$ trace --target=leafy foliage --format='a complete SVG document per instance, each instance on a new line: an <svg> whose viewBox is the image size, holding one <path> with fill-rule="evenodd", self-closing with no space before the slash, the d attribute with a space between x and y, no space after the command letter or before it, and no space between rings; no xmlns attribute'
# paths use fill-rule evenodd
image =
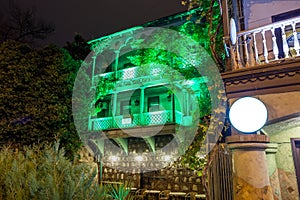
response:
<svg viewBox="0 0 300 200"><path fill-rule="evenodd" d="M132 197L134 196L130 194L130 189L131 183L129 182L122 184L112 184L108 185L108 194L116 200L128 200L135 199Z"/></svg>
<svg viewBox="0 0 300 200"><path fill-rule="evenodd" d="M201 45L209 52L217 64L221 72L225 70L225 54L223 44L223 32L220 1L218 0L182 0L182 5L186 6L190 9L197 7L201 7L201 12L196 22L199 26L197 27L198 31L193 32L199 35L198 40ZM192 30L190 27L188 30Z"/></svg>
<svg viewBox="0 0 300 200"><path fill-rule="evenodd" d="M54 46L50 46L36 50L25 44L13 41L8 41L0 44L0 76L1 82L0 86L1 90L0 112L1 116L0 125L0 142L3 144L11 143L18 146L48 142L52 142L57 138L61 138L61 143L65 148L68 156L72 157L81 144L73 123L71 104L72 93L72 89L77 69L79 68L80 63L72 58L66 51Z"/></svg>
<svg viewBox="0 0 300 200"><path fill-rule="evenodd" d="M13 150L8 147L4 148L0 151L0 170L1 174L0 181L0 199L14 200L29 199L75 199L81 200L86 199L107 199L107 189L103 187L100 187L95 179L96 172L92 166L80 163L75 164L66 159L63 148L59 150L58 143L53 146L46 146L42 148L35 146L31 148L27 147L22 151Z"/></svg>
<svg viewBox="0 0 300 200"><path fill-rule="evenodd" d="M87 42L81 35L77 34L74 37L74 41L70 42L67 42L64 48L69 52L73 59L80 61L83 61L87 56L90 52L90 46Z"/></svg>

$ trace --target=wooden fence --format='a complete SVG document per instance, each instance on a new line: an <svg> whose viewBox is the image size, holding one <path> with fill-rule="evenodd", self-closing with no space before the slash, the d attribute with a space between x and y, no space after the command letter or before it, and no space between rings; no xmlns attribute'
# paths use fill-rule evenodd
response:
<svg viewBox="0 0 300 200"><path fill-rule="evenodd" d="M215 146L211 153L211 162L208 169L208 180L209 196L209 200L232 200L233 198L233 194L232 171L232 158L231 153L226 144L221 143L221 144Z"/></svg>

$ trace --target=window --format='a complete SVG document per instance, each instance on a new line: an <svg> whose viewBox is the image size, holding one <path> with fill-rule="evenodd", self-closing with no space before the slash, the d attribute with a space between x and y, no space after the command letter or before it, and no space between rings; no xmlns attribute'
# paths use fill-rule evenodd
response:
<svg viewBox="0 0 300 200"><path fill-rule="evenodd" d="M108 110L106 109L102 109L101 111L97 113L97 117L100 118L107 117L108 115Z"/></svg>
<svg viewBox="0 0 300 200"><path fill-rule="evenodd" d="M153 112L158 111L160 110L159 101L159 96L156 96L152 97L148 97L148 112Z"/></svg>
<svg viewBox="0 0 300 200"><path fill-rule="evenodd" d="M131 101L127 100L123 101L120 102L120 106L121 110L120 111L120 115L130 115L131 105Z"/></svg>

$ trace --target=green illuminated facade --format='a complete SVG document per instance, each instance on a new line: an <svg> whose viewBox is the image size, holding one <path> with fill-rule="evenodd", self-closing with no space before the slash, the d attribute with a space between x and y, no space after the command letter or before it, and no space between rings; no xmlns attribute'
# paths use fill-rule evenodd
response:
<svg viewBox="0 0 300 200"><path fill-rule="evenodd" d="M137 51L129 52L122 55L122 51L131 48L131 34L138 30L148 26L176 27L187 23L186 17L195 14L200 10L196 9L189 12L180 14L154 21L140 27L134 27L114 34L90 41L95 48L99 42L112 39L121 38L113 46L117 47L108 52L104 52L105 57L111 56L112 63L104 63L103 56L101 51L93 57L92 87L96 88L95 111L90 117L89 122L89 130L106 130L122 128L142 127L152 125L176 124L186 126L191 125L193 112L199 108L199 105L190 103L197 100L191 98L191 90L196 98L201 96L200 84L206 82L205 77L201 77L196 75L190 76L184 88L179 84L176 85L176 80L170 80L170 77L176 77L176 72L171 72L158 62L147 63L147 67L140 67L129 58L145 56L145 52ZM180 63L182 68L188 68L182 63ZM166 64L172 65L172 61Z"/></svg>
<svg viewBox="0 0 300 200"><path fill-rule="evenodd" d="M160 169L157 173L165 176L163 168L171 163L165 159L175 162L181 144L194 138L199 123L199 109L206 114L211 110L209 106L202 110L204 104L203 99L209 99L209 93L206 85L207 77L200 74L191 63L174 54L163 50L134 48L140 41L133 37L134 33L149 27L159 27L170 28L184 33L192 31L191 27L197 27L194 19L201 9L197 9L160 19L141 26L131 28L103 37L90 41L93 49L91 79L91 89L96 93L91 106L93 110L90 114L88 122L88 132L91 136L88 140L89 147L99 156L103 164L101 179L105 181L123 181L128 179L133 180L133 185L138 188L145 187L151 189L163 189L168 188L173 191L202 191L203 187L198 176L185 168L181 176L186 178L187 173L189 180L199 179L197 183L188 182L180 185L172 181L162 182L158 183L156 179L149 181L155 175L143 174L144 180L148 176L148 181L142 180L142 176L134 173L145 171L150 173ZM193 137L189 139L188 131L192 132ZM106 137L99 137L102 133ZM171 177L177 180L180 177ZM175 48L181 48L178 44ZM172 143L175 139L177 144ZM168 145L167 149L161 150ZM113 170L115 168L122 170Z"/></svg>

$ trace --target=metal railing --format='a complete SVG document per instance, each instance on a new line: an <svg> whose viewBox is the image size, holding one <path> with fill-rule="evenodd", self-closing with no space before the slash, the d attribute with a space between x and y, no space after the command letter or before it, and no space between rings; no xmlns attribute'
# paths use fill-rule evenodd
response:
<svg viewBox="0 0 300 200"><path fill-rule="evenodd" d="M267 25L255 29L239 32L237 35L237 45L230 47L233 69L237 69L265 64L282 59L288 59L300 56L300 44L299 46L300 32L296 30L300 25L300 17L296 17Z"/></svg>

